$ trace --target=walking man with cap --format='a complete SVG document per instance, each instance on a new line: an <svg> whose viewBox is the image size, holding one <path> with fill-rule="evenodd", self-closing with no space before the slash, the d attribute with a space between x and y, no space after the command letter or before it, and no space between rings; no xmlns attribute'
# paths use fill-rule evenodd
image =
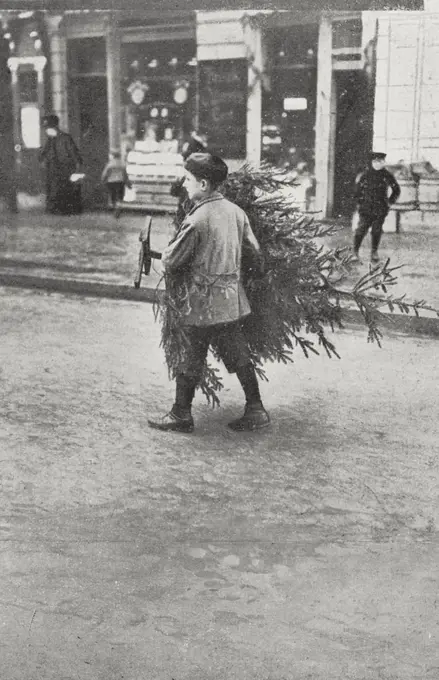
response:
<svg viewBox="0 0 439 680"><path fill-rule="evenodd" d="M371 256L371 262L379 262L378 251L385 219L391 205L397 201L401 191L398 183L394 177L385 167L386 153L373 152L370 157L370 167L357 178L355 197L358 205L359 223L354 235L354 255L356 260L360 261L359 250L366 233L371 230L372 249Z"/></svg>
<svg viewBox="0 0 439 680"><path fill-rule="evenodd" d="M80 171L82 160L77 147L71 136L59 129L59 117L53 114L45 116L43 123L47 137L46 143L40 154L40 160L46 163L46 209L48 213L68 215L80 213L82 208L81 201L81 193L79 184L72 181L72 175Z"/></svg>
<svg viewBox="0 0 439 680"><path fill-rule="evenodd" d="M181 322L187 339L187 346L176 377L176 397L171 411L161 419L147 421L151 427L165 431L192 432L194 427L191 409L196 388L201 379L209 347L213 345L230 373L236 373L246 397L245 414L228 424L234 430L254 430L266 427L271 421L262 404L257 377L241 322L251 311L242 281L241 264L243 249L251 254L256 267L261 261L260 247L252 231L246 214L241 208L224 198L217 188L227 179L228 169L222 158L206 153L193 153L185 163L185 188L193 204L176 235L161 256L167 278L182 281L182 294L178 301Z"/></svg>

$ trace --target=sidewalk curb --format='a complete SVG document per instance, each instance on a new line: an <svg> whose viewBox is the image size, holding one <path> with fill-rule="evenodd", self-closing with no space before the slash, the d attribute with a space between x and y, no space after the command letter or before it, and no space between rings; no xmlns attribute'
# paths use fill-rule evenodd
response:
<svg viewBox="0 0 439 680"><path fill-rule="evenodd" d="M119 284L110 284L76 280L13 274L0 274L0 286L7 287L23 288L27 289L117 300L154 303L163 291L152 287L135 288L131 286ZM413 336L424 336L434 338L439 338L439 318L431 317L420 317L397 314L384 314L380 324L381 328L395 332ZM364 329L364 321L360 311L352 309L346 309L343 313L343 321L346 326L360 326Z"/></svg>
<svg viewBox="0 0 439 680"><path fill-rule="evenodd" d="M61 279L53 277L41 277L28 275L14 274L0 274L0 286L42 290L49 292L53 292L128 301L134 301L152 303L157 300L157 292L155 288L149 287L145 287L136 289L132 286L120 284L111 284L87 281L82 281L71 279Z"/></svg>

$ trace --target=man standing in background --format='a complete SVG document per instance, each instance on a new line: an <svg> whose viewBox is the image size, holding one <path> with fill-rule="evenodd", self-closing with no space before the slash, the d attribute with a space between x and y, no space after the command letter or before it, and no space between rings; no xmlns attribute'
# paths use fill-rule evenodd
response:
<svg viewBox="0 0 439 680"><path fill-rule="evenodd" d="M371 229L372 248L371 257L372 262L379 262L378 248L380 243L384 222L389 210L390 205L396 202L401 192L399 185L395 178L385 167L386 153L373 152L370 156L370 167L357 178L355 196L358 205L359 223L354 235L354 255L356 260L360 261L359 250L366 233ZM389 188L391 192L389 197Z"/></svg>

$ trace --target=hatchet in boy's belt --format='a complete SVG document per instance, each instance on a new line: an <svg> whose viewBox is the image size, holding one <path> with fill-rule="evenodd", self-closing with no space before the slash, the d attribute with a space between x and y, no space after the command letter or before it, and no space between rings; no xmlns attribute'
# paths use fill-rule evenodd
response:
<svg viewBox="0 0 439 680"><path fill-rule="evenodd" d="M162 258L162 254L151 249L150 242L150 237L152 222L152 216L148 216L146 219L145 226L141 231L139 236L139 240L141 243L138 266L134 282L134 287L139 289L141 281L142 274L149 275L150 273L153 258L159 260Z"/></svg>

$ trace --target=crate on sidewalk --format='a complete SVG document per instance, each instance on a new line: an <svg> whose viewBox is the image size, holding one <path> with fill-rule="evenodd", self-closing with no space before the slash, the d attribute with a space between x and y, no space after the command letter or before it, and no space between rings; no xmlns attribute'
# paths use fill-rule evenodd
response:
<svg viewBox="0 0 439 680"><path fill-rule="evenodd" d="M129 152L127 159L127 171L131 186L125 193L124 201L118 206L122 209L143 210L150 210L166 212L175 212L178 205L178 199L171 195L171 187L177 180L183 176L184 171L183 158L178 153L148 152L143 151L141 145L137 144L134 150Z"/></svg>

